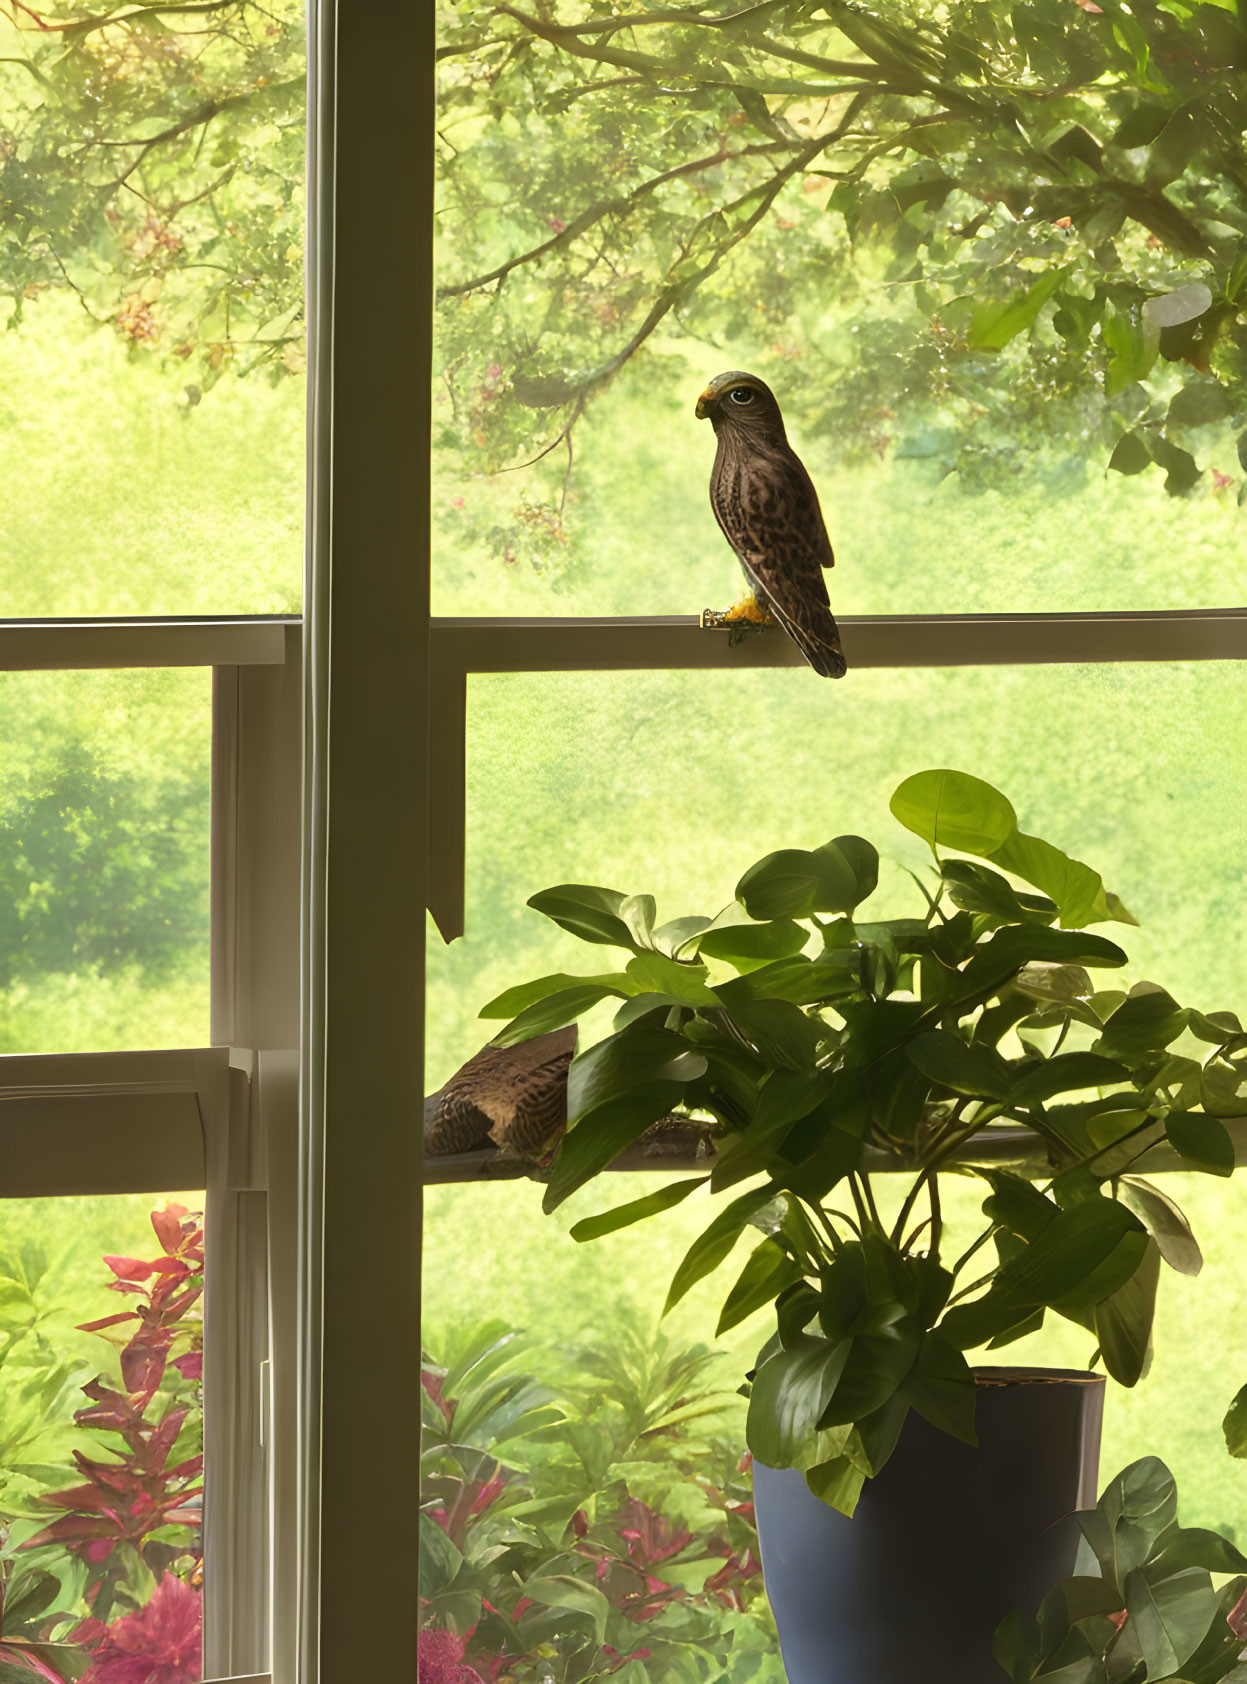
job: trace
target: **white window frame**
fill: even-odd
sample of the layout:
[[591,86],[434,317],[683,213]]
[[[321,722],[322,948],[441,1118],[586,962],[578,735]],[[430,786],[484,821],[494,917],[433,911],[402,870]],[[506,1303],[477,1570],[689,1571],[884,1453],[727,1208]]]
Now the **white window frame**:
[[22,621],[0,622],[0,671],[199,667],[212,671],[210,1045],[205,1048],[0,1056],[0,1198],[168,1191],[204,1187],[206,1219],[205,1340],[204,1677],[270,1679],[270,1630],[284,1625],[272,1611],[293,1601],[293,1564],[288,1527],[279,1518],[294,1511],[299,859],[301,762],[301,627],[297,619]]

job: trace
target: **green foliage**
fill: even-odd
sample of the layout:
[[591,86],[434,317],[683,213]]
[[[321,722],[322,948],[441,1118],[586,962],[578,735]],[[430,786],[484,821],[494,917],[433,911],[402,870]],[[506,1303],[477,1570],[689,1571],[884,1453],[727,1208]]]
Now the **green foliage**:
[[[907,778],[892,808],[937,850],[926,918],[862,918],[858,906],[875,891],[878,855],[863,838],[843,837],[815,852],[777,851],[747,871],[737,886],[737,917],[768,925],[775,915],[804,927],[819,951],[742,964],[700,956],[712,919],[682,919],[678,961],[688,985],[624,1003],[612,1033],[580,1050],[568,1076],[568,1132],[553,1161],[544,1206],[550,1211],[614,1159],[661,1111],[675,1106],[719,1126],[711,1192],[746,1184],[690,1249],[671,1282],[667,1308],[724,1260],[747,1225],[763,1237],[725,1303],[720,1328],[773,1300],[778,1331],[760,1355],[748,1417],[748,1444],[769,1465],[801,1467],[818,1495],[851,1513],[862,1483],[885,1463],[910,1407],[959,1436],[972,1437],[974,1382],[962,1352],[1012,1343],[1054,1312],[1091,1331],[1109,1374],[1131,1387],[1148,1367],[1160,1260],[1186,1273],[1199,1267],[1198,1248],[1179,1209],[1131,1170],[1165,1140],[1191,1167],[1222,1174],[1220,1115],[1245,1115],[1247,1037],[1234,1014],[1190,1012],[1149,982],[1126,991],[1095,987],[1090,973],[1125,966],[1125,951],[1102,936],[1054,924],[1130,918],[1094,872],[1047,842],[1020,834],[1011,805],[992,787],[958,772]],[[601,943],[600,908],[613,907],[611,937],[641,956],[651,938],[652,912],[640,927],[616,916],[625,898],[597,888],[565,884],[533,898],[558,923]],[[940,1173],[967,1168],[987,1181],[987,1227],[950,1268],[944,1264]],[[646,1196],[573,1230],[586,1239],[671,1208],[684,1194]],[[893,1222],[883,1221],[870,1176],[878,1168],[908,1170],[912,1183]],[[1052,894],[1032,895],[986,865],[939,854],[951,837]],[[1050,1176],[1044,1191],[990,1160],[1003,1130],[1015,1162]],[[997,1259],[978,1279],[957,1280],[988,1243]],[[832,1193],[850,1198],[853,1215],[829,1204]],[[547,979],[560,994],[572,978]]]
[[12,301],[10,326],[19,326],[26,303],[47,289],[72,291],[86,315],[120,333],[134,354],[168,357],[192,404],[229,368],[265,368],[276,376],[302,368],[302,191],[305,93],[303,9],[284,0],[262,6],[243,0],[216,6],[94,5],[88,0],[69,0],[52,22],[25,6],[13,6],[1,20],[0,193],[6,230],[0,241],[0,286]]
[[[585,410],[644,346],[653,375],[681,337],[728,347],[725,363],[800,364],[791,399],[803,425],[852,452],[928,458],[946,471],[997,479],[1046,442],[1080,457],[1090,446],[1124,474],[1156,466],[1172,494],[1198,484],[1215,434],[1233,444],[1244,418],[1235,394],[1247,345],[1240,316],[1247,267],[1238,76],[1247,48],[1237,12],[1209,4],[1082,7],[1055,0],[929,6],[920,0],[723,10],[446,5],[441,19],[440,140],[442,442],[474,473],[511,465],[570,437]],[[567,541],[569,483],[557,470],[485,537],[491,550],[557,570]]]
[[102,766],[98,744],[78,734],[52,741],[20,780],[6,779],[0,787],[0,988],[36,984],[50,973],[104,973],[139,966],[153,982],[180,970],[207,942],[207,885],[202,856],[208,829],[208,769],[206,764],[167,771],[163,777]]
[[570,1348],[535,1341],[495,1321],[433,1335],[424,1371],[421,1539],[422,1653],[460,1660],[485,1675],[501,1662],[517,1684],[535,1684],[552,1676],[572,1684],[609,1675],[634,1681],[660,1676],[688,1684],[717,1684],[725,1677],[779,1684],[782,1676],[761,1586],[748,1479],[732,1429],[740,1400],[716,1387],[711,1372],[716,1358],[702,1347],[682,1351],[660,1335],[646,1339],[626,1323],[606,1339]]
[[[996,1636],[996,1656],[1014,1684],[1049,1679],[1056,1684],[1208,1684],[1243,1677],[1240,1601],[1247,1586],[1247,1560],[1230,1541],[1204,1529],[1182,1528],[1177,1521],[1177,1488],[1168,1467],[1153,1456],[1129,1465],[1108,1484],[1095,1509],[1076,1516],[1099,1571],[1066,1579],[1046,1597],[1035,1618],[1016,1610],[1004,1619]],[[1211,1573],[1239,1575],[1214,1590]]]
[[208,676],[175,671],[149,673],[9,674],[2,684],[4,764],[0,770],[0,1046],[6,1051],[65,1051],[121,1045],[198,1043],[206,1034],[210,724]]

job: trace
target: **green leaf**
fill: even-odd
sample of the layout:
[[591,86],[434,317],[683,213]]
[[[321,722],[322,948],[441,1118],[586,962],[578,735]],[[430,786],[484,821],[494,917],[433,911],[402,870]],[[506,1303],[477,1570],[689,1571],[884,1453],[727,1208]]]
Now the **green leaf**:
[[1114,1060],[1089,1052],[1073,1052],[1048,1058],[1021,1076],[1007,1092],[1010,1105],[1028,1105],[1042,1103],[1058,1094],[1122,1082],[1127,1079],[1128,1073],[1124,1066]]
[[939,1330],[926,1333],[916,1362],[904,1384],[903,1393],[910,1406],[933,1425],[971,1445],[977,1445],[975,1426],[976,1388],[973,1373],[961,1352]]
[[711,927],[712,919],[699,915],[690,915],[668,921],[653,931],[653,942],[656,950],[672,958],[678,958],[687,946],[694,954],[699,948],[698,938]]
[[623,908],[629,898],[617,891],[591,885],[563,884],[542,891],[530,898],[527,904],[573,934],[589,942],[626,948],[635,946],[632,932],[623,915]]
[[585,1242],[618,1230],[677,1206],[709,1180],[708,1175],[671,1183],[644,1196],[596,1216],[585,1218],[573,1225],[570,1231],[571,1237],[578,1242]]
[[1126,1575],[1124,1588],[1127,1611],[1147,1667],[1148,1680],[1172,1676],[1194,1652],[1208,1630],[1217,1609],[1216,1597],[1207,1572],[1195,1568],[1153,1586],[1142,1569],[1137,1568]]
[[1160,1263],[1160,1251],[1155,1241],[1149,1237],[1144,1255],[1133,1275],[1109,1297],[1094,1305],[1092,1315],[1094,1329],[1107,1372],[1120,1384],[1132,1388],[1147,1371],[1152,1351],[1152,1336]]
[[752,1451],[765,1465],[775,1468],[808,1466],[811,1452],[817,1441],[818,1424],[851,1351],[847,1340],[836,1344],[813,1336],[799,1335],[792,1345],[773,1354],[759,1368],[753,1380],[747,1418],[747,1441]]
[[622,990],[590,984],[553,993],[524,1010],[509,1024],[491,1039],[491,1045],[501,1048],[512,1046],[575,1023],[599,1001],[611,994],[622,994]]
[[856,949],[844,948],[814,959],[798,955],[763,964],[746,974],[717,985],[715,991],[720,1002],[731,1008],[738,1002],[756,1000],[783,1000],[802,1006],[843,996],[860,988],[860,961]]
[[1137,475],[1152,463],[1152,455],[1145,436],[1137,432],[1127,432],[1119,439],[1110,457],[1108,465],[1110,469],[1127,476]]
[[623,996],[636,991],[623,972],[590,976],[580,976],[563,973],[556,973],[506,990],[482,1008],[478,1015],[482,1018],[513,1018],[530,1007],[550,997],[576,989],[600,988],[602,996],[612,992]]
[[1016,829],[989,856],[993,863],[1037,888],[1057,905],[1061,925],[1067,929],[1079,929],[1090,923],[1114,920],[1132,922],[1129,914],[1121,915],[1124,909],[1112,910],[1100,874],[1043,839],[1026,834]]
[[1141,308],[1134,302],[1124,307],[1110,303],[1101,322],[1101,336],[1106,347],[1112,354],[1105,374],[1105,393],[1110,397],[1122,392],[1126,387],[1145,378],[1155,363],[1159,350],[1159,322],[1154,314],[1149,314],[1147,303]]
[[821,1036],[825,1033],[822,1026],[789,1001],[766,999],[742,1002],[734,996],[730,1011],[732,1025],[765,1064],[803,1073],[813,1066]]
[[1161,1459],[1148,1456],[1135,1461],[1109,1481],[1094,1510],[1080,1512],[1076,1518],[1100,1565],[1102,1574],[1121,1594],[1127,1574],[1143,1567],[1151,1553],[1154,1542],[1176,1521],[1177,1493],[1173,1476]]
[[1164,990],[1150,989],[1146,991],[1133,991],[1109,1018],[1096,1047],[1097,1051],[1111,1057],[1133,1062],[1162,1050],[1181,1034],[1188,1021],[1188,1015]]
[[750,969],[800,953],[810,938],[809,930],[789,918],[756,923],[745,922],[716,925],[702,937],[698,949],[701,955],[735,964],[739,970]]
[[564,1136],[554,1156],[542,1208],[548,1215],[583,1184],[604,1169],[652,1123],[670,1112],[683,1096],[684,1083],[673,1081],[659,1081],[636,1086],[592,1108]]
[[861,1318],[870,1331],[854,1332],[848,1343],[851,1348],[818,1424],[823,1428],[863,1422],[864,1418],[886,1405],[914,1369],[923,1340],[923,1331],[900,1303],[876,1305]]
[[37,1570],[13,1579],[3,1600],[4,1630],[10,1631],[34,1619],[55,1601],[61,1590],[60,1582],[53,1574]]
[[817,1464],[805,1470],[806,1483],[811,1492],[823,1502],[849,1518],[853,1517],[866,1477],[865,1473],[851,1457],[842,1455]]
[[1140,1221],[1123,1204],[1103,1196],[1086,1200],[1060,1212],[1019,1255],[1003,1263],[986,1295],[976,1302],[955,1306],[944,1316],[940,1331],[961,1350],[969,1349],[1010,1328],[1041,1306],[1050,1306],[1062,1312],[1087,1308],[1112,1294],[1136,1272],[1148,1244],[1148,1237]]
[[754,1249],[724,1303],[716,1329],[717,1338],[763,1306],[772,1302],[781,1291],[801,1278],[801,1268],[774,1238],[767,1237]]
[[1223,1430],[1230,1456],[1237,1458],[1247,1458],[1247,1385],[1243,1385],[1235,1396],[1223,1420]]
[[1217,1117],[1234,1117],[1247,1115],[1247,1069],[1239,1056],[1232,1060],[1215,1056],[1204,1068],[1200,1077],[1201,1102],[1205,1111]]
[[1199,281],[1183,285],[1167,293],[1149,298],[1144,306],[1144,315],[1155,329],[1178,326],[1193,320],[1206,313],[1212,304],[1212,294],[1205,282]]
[[448,1587],[457,1574],[463,1562],[462,1554],[439,1524],[422,1511],[419,1517],[419,1593],[422,1598],[432,1598]]
[[890,810],[900,823],[933,846],[964,850],[978,854],[992,854],[1016,828],[1016,813],[1006,798],[989,783],[959,771],[944,769],[918,773],[901,782],[890,800]]
[[1213,1573],[1228,1574],[1247,1572],[1247,1558],[1227,1539],[1207,1529],[1174,1527],[1162,1537],[1160,1550],[1147,1563],[1144,1570],[1150,1582],[1154,1583],[1191,1568],[1201,1568]]
[[868,899],[877,887],[879,868],[879,855],[874,845],[867,840],[854,834],[846,834],[834,838],[828,847],[836,849],[847,864],[855,880],[854,906]]
[[532,1601],[561,1611],[580,1614],[587,1617],[592,1624],[598,1645],[605,1644],[611,1609],[607,1596],[595,1586],[570,1575],[548,1574],[529,1579],[522,1584],[523,1594]]
[[1198,1170],[1224,1177],[1232,1176],[1235,1166],[1234,1142],[1219,1119],[1202,1112],[1188,1111],[1171,1111],[1165,1119],[1165,1131],[1170,1143],[1188,1164]]
[[678,1034],[647,1020],[633,1024],[578,1054],[571,1063],[568,1074],[567,1115],[570,1129],[595,1108],[641,1088],[657,1084],[675,1087],[677,1097],[684,1084],[706,1073],[706,1059]]
[[1006,878],[984,865],[960,859],[947,859],[942,862],[941,874],[950,887],[950,897],[958,907],[1005,922],[1046,921],[1057,911],[1054,903],[1047,903],[1041,908],[1025,905]]
[[1166,419],[1167,424],[1183,427],[1197,427],[1224,420],[1232,411],[1234,406],[1229,392],[1214,379],[1200,379],[1187,384],[1171,399]]
[[678,962],[657,952],[645,952],[631,959],[626,966],[626,974],[638,992],[661,994],[694,1006],[718,1006],[719,1000],[706,983],[705,966]]
[[748,869],[736,886],[736,897],[754,920],[807,918],[816,913],[841,913],[851,911],[861,897],[859,890],[860,853],[856,849],[853,861],[833,842],[812,851],[789,849],[772,853]]
[[1066,269],[1052,269],[1040,277],[1027,291],[1004,303],[982,304],[975,307],[967,335],[968,344],[972,350],[1001,350],[1013,338],[1033,325],[1044,305],[1062,283]]
[[751,1189],[731,1202],[689,1248],[674,1274],[662,1314],[667,1314],[693,1286],[716,1268],[726,1259],[751,1217],[775,1196],[776,1188],[769,1183],[761,1187]]
[[1086,966],[1094,968],[1114,968],[1125,964],[1128,958],[1121,948],[1101,937],[1079,930],[1056,930],[1037,924],[1003,926],[977,948],[963,970],[956,997],[967,999],[990,994],[1022,968],[1038,961],[1051,962],[1065,966]]
[[816,1110],[838,1080],[835,1073],[807,1067],[801,1070],[775,1069],[761,1086],[753,1117],[743,1131],[724,1145],[712,1172],[712,1185],[716,1192],[762,1170],[794,1124]]
[[1141,1219],[1156,1242],[1164,1261],[1178,1272],[1191,1276],[1199,1275],[1203,1265],[1202,1253],[1184,1213],[1168,1195],[1147,1181],[1131,1175],[1122,1175],[1119,1181],[1120,1197]]
[[642,949],[651,949],[653,945],[653,935],[656,912],[656,902],[651,895],[631,895],[624,898],[619,907],[619,915],[627,928],[632,939],[631,944]]
[[905,1048],[906,1056],[930,1080],[957,1093],[970,1096],[1003,1099],[1010,1091],[1009,1072],[1004,1060],[991,1048],[966,1043],[958,1035],[946,1030],[933,1030],[915,1037]]

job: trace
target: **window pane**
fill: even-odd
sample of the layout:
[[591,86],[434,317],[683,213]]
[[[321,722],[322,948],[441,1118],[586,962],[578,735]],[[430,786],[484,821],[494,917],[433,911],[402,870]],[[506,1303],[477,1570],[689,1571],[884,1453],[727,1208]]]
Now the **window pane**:
[[[543,1378],[558,1370],[567,1350],[625,1338],[621,1330],[637,1327],[647,1348],[658,1340],[658,1314],[677,1263],[720,1206],[700,1194],[654,1221],[579,1246],[568,1235],[573,1222],[661,1186],[666,1176],[623,1174],[577,1193],[553,1217],[541,1214],[541,1187],[528,1182],[426,1188],[423,1287],[427,1347],[445,1363],[437,1343],[457,1329],[457,1338],[494,1319],[524,1333],[523,1347],[544,1354],[530,1359]],[[1164,1175],[1160,1184],[1185,1212],[1204,1252],[1204,1269],[1197,1280],[1165,1270],[1158,1297],[1154,1365],[1133,1391],[1109,1382],[1100,1473],[1106,1478],[1142,1455],[1160,1455],[1178,1477],[1183,1524],[1206,1526],[1247,1544],[1247,1492],[1229,1470],[1218,1424],[1244,1377],[1208,1329],[1237,1329],[1247,1311],[1247,1189],[1208,1176]],[[749,1252],[742,1240],[728,1262],[689,1293],[661,1328],[678,1351],[709,1341],[722,1357],[710,1376],[728,1391],[739,1384],[774,1325],[762,1311],[716,1341],[711,1336],[724,1295]],[[1081,1330],[1051,1315],[1041,1334],[975,1360],[1085,1368],[1095,1341]],[[969,1238],[981,1230],[985,1185],[948,1180],[945,1217]],[[728,1410],[721,1431],[744,1450],[743,1419]]]
[[[1096,867],[1141,923],[1112,929],[1133,957],[1128,979],[1153,978],[1192,1006],[1244,1010],[1247,982],[1238,931],[1244,922],[1244,672],[1235,663],[859,672],[834,689],[799,669],[768,672],[486,676],[469,681],[467,936],[447,948],[431,935],[428,1092],[438,1088],[497,1028],[474,1013],[505,987],[548,973],[609,970],[609,950],[583,944],[523,906],[530,894],[563,881],[656,895],[659,919],[721,910],[745,867],[776,847],[809,847],[850,830],[875,840],[884,856],[880,887],[866,911],[883,918],[921,909],[907,870],[930,867],[923,846],[888,815],[888,796],[905,775],[949,763],[995,782],[1013,800],[1021,825]],[[528,1185],[429,1189],[425,1288],[431,1325],[497,1315],[542,1335],[606,1330],[630,1312],[651,1328],[674,1264],[711,1215],[701,1194],[656,1222],[580,1247],[566,1237],[574,1219],[635,1197],[647,1183],[621,1177],[616,1187],[586,1189],[550,1219],[540,1216],[540,1189]],[[1146,1451],[1169,1459],[1183,1483],[1185,1522],[1247,1531],[1247,1511],[1227,1478],[1216,1424],[1238,1385],[1206,1329],[1237,1326],[1244,1277],[1242,1189],[1171,1176],[1163,1183],[1188,1210],[1209,1262],[1198,1282],[1165,1272],[1154,1371],[1135,1393],[1111,1392],[1103,1467],[1109,1473]],[[684,1340],[709,1337],[723,1281],[676,1315],[672,1332]],[[1027,1356],[1085,1366],[1092,1347],[1075,1329],[1058,1330]],[[759,1317],[727,1337],[731,1384],[750,1363],[764,1330]],[[983,1195],[972,1186],[950,1192],[954,1214],[968,1225]]]
[[[718,1356],[704,1345],[707,1293],[695,1294],[704,1319],[700,1335],[687,1304],[658,1329],[656,1318],[687,1222],[661,1234],[615,1236],[600,1246],[578,1247],[565,1235],[566,1222],[542,1219],[539,1188],[524,1184],[427,1189],[423,1245],[425,1381],[423,1452],[422,1660],[468,1664],[462,1680],[503,1676],[528,1684],[547,1678],[601,1677],[634,1656],[624,1675],[636,1679],[740,1680],[785,1684],[762,1584],[744,1448],[744,1401],[734,1393],[745,1367],[739,1338]],[[529,1596],[523,1587],[544,1579],[547,1591]],[[508,1391],[490,1408],[489,1389]]]
[[0,532],[0,580],[9,616],[289,611],[299,606],[303,465],[302,231],[305,81],[303,7],[295,0],[168,10],[97,7],[71,0],[52,25],[21,6],[0,20],[0,165],[10,238],[0,249],[0,289],[10,301],[8,333],[0,336],[0,418],[12,452]]
[[965,14],[910,1],[870,13],[769,11],[723,16],[616,7],[595,18],[563,3],[532,17],[509,7],[445,8],[442,26],[435,602],[441,614],[693,613],[732,601],[738,574],[706,503],[713,441],[692,410],[705,381],[725,369],[749,369],[772,384],[821,495],[839,565],[829,584],[840,613],[1190,607],[1242,601],[1235,533],[1243,470],[1236,448],[1234,392],[1243,356],[1240,281],[1210,256],[1239,212],[1227,148],[1238,131],[1234,36],[1196,14],[1150,13],[1132,47],[1085,7],[1038,0],[1023,31],[1004,3]]
[[209,837],[211,674],[203,669],[0,674],[0,1051],[11,1053],[206,1045],[209,1035]]
[[926,869],[930,854],[888,814],[888,798],[904,777],[923,768],[952,765],[996,783],[1014,803],[1021,826],[1093,865],[1141,922],[1122,936],[1136,969],[1203,1010],[1247,1005],[1247,977],[1241,945],[1224,934],[1241,926],[1245,910],[1247,679],[1238,662],[860,671],[834,687],[804,670],[476,676],[469,680],[467,935],[446,950],[434,935],[430,950],[429,1076],[435,1087],[488,1037],[474,1012],[506,986],[547,972],[595,969],[595,951],[524,907],[531,893],[559,882],[593,883],[658,897],[659,919],[720,910],[744,869],[773,848],[812,846],[849,830],[877,843],[885,873],[873,904],[893,917],[922,903],[902,868]]
[[57,1676],[76,1677],[93,1660],[102,1678],[145,1664],[172,1680],[199,1679],[202,1620],[203,1276],[202,1193],[154,1198],[150,1195],[5,1201],[0,1212],[0,1568],[5,1590],[6,1614],[0,1657],[16,1675],[24,1660],[23,1643],[39,1642]]

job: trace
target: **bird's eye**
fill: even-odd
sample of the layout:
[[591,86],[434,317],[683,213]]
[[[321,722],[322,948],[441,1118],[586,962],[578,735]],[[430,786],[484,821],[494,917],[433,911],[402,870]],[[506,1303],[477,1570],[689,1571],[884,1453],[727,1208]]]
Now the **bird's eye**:
[[753,402],[755,398],[755,392],[750,388],[741,386],[733,389],[729,393],[731,400],[737,405],[746,405]]

